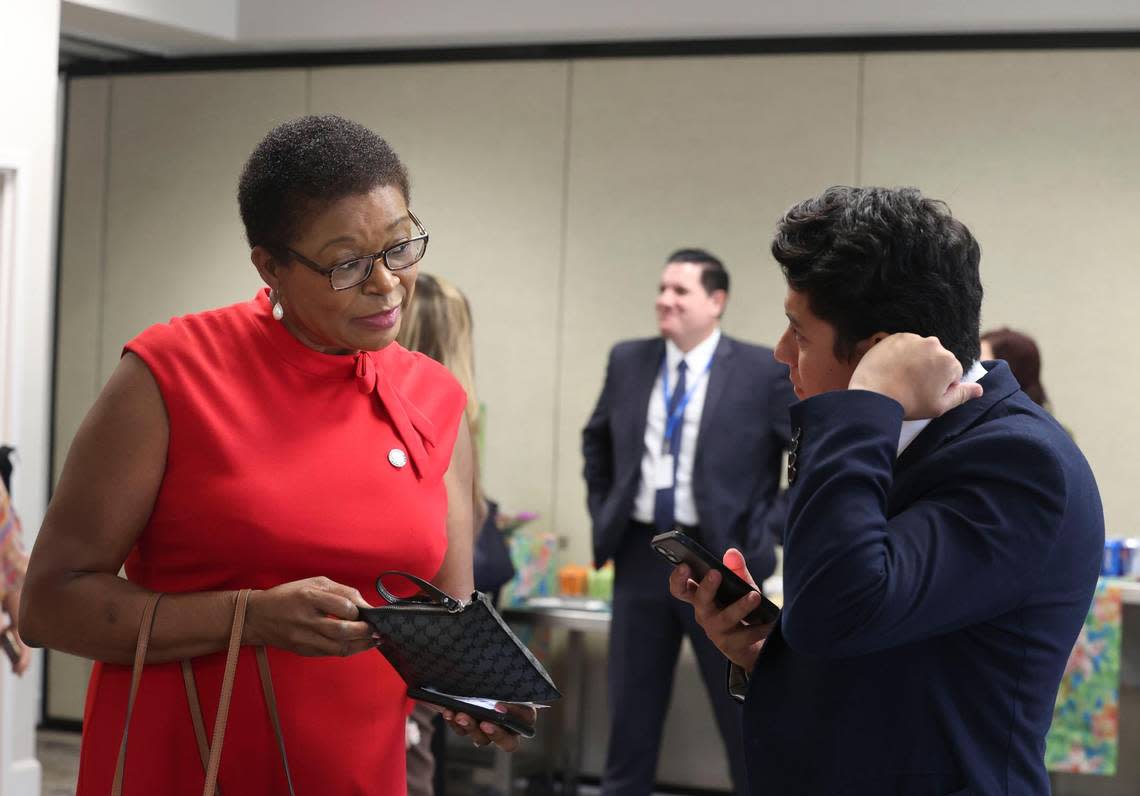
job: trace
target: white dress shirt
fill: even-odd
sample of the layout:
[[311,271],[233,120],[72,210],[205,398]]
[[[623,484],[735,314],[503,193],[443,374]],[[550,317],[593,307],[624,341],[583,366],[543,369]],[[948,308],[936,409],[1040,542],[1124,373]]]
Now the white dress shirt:
[[[674,517],[677,522],[687,525],[700,525],[692,490],[692,477],[699,430],[708,383],[709,366],[721,338],[719,327],[685,355],[671,340],[666,340],[665,364],[667,369],[670,394],[675,390],[677,379],[677,366],[683,358],[686,364],[686,390],[692,392],[680,425],[680,449],[676,464],[676,478],[674,486]],[[645,523],[653,523],[656,491],[655,476],[659,461],[663,455],[666,409],[660,369],[658,369],[654,387],[649,401],[639,488],[634,504],[633,519]]]
[[[926,426],[930,423],[931,419],[903,421],[900,434],[896,457],[900,456],[903,452]],[[980,381],[988,372],[979,361],[974,361],[970,369],[961,378],[960,383],[974,383]]]

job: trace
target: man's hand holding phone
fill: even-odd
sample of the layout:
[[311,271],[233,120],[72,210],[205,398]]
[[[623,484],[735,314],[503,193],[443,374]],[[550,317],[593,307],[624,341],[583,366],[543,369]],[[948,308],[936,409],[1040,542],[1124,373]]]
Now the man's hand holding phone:
[[[693,606],[696,619],[712,642],[727,658],[750,674],[764,642],[776,623],[760,625],[746,625],[743,620],[761,605],[762,597],[759,591],[752,591],[740,599],[724,608],[718,606],[714,598],[723,576],[712,568],[699,583],[692,580],[692,571],[688,565],[682,564],[675,568],[670,577],[670,591],[673,596]],[[755,589],[756,585],[748,570],[742,552],[731,547],[723,556],[723,564]]]

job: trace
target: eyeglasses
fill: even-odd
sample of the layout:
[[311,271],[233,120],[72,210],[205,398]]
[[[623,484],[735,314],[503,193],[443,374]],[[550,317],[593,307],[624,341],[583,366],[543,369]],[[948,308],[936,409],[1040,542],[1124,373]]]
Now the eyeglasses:
[[376,260],[382,260],[388,271],[395,272],[409,268],[421,260],[425,254],[429,236],[425,229],[416,216],[409,211],[409,216],[418,228],[420,234],[374,254],[350,260],[327,268],[305,257],[291,248],[286,247],[286,251],[294,258],[312,270],[328,277],[332,289],[337,291],[344,290],[357,286],[370,278]]

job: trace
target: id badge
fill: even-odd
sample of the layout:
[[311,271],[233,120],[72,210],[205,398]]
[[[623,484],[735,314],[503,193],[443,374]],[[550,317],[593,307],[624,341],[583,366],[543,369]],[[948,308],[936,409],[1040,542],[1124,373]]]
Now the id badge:
[[663,454],[658,458],[655,470],[654,489],[668,489],[674,487],[674,456],[671,454]]

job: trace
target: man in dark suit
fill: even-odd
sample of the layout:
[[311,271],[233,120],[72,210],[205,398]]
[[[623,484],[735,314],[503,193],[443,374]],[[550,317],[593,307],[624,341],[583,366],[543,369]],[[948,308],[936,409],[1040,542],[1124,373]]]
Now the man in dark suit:
[[[751,627],[739,623],[758,599],[754,595],[722,611],[710,600],[720,577],[709,574],[698,587],[679,566],[669,582],[674,595],[693,604],[698,621],[729,660],[743,694],[746,753],[753,794],[905,794],[909,796],[1047,794],[1050,790],[1042,755],[1059,682],[1091,600],[1100,566],[1104,529],[1099,492],[1086,460],[1063,429],[1021,391],[1004,361],[979,363],[980,249],[967,228],[915,189],[835,188],[793,207],[781,221],[771,248],[786,277],[788,328],[776,349],[802,401],[792,407],[793,449],[789,456],[788,518],[784,536],[784,610],[775,626]],[[729,550],[724,562],[748,579],[748,570],[738,553]]]
[[742,546],[759,578],[771,573],[775,565],[773,526],[782,525],[777,496],[781,457],[789,440],[788,407],[793,400],[785,367],[774,361],[770,350],[721,335],[719,324],[728,297],[729,277],[721,262],[703,250],[688,249],[673,253],[663,269],[656,305],[660,337],[618,343],[611,352],[602,393],[583,434],[583,450],[596,565],[614,560],[615,577],[608,678],[611,729],[602,792],[611,796],[645,796],[652,791],[661,736],[682,636],[689,636],[709,692],[736,786],[745,792],[739,706],[725,693],[724,661],[696,624],[691,610],[668,596],[669,566],[648,545],[654,533],[679,526],[714,552]]

